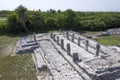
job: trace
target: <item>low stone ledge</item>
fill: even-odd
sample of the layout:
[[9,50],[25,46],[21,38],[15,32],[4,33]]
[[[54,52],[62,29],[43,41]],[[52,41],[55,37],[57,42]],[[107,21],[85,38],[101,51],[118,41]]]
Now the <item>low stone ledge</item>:
[[35,50],[34,49],[35,58],[35,62],[36,66],[39,71],[45,71],[47,68],[47,66],[44,61],[40,53],[42,52]]

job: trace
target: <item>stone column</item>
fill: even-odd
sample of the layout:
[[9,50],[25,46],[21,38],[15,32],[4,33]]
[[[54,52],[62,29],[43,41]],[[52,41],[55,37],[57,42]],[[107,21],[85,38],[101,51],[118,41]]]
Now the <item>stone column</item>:
[[62,30],[60,28],[59,31],[60,35],[62,35]]
[[70,43],[68,43],[67,46],[67,54],[70,55],[71,54],[70,47]]
[[69,32],[67,30],[66,35],[66,36],[69,41]]
[[61,39],[61,48],[64,49],[64,41],[65,40]]
[[55,38],[55,34],[53,34],[53,40],[56,41]]
[[53,33],[50,33],[50,37],[52,40],[53,36]]
[[37,41],[36,38],[36,33],[33,33],[33,38],[35,42]]
[[100,46],[100,44],[98,42],[96,45],[96,56],[99,56]]
[[78,41],[78,46],[80,46],[80,44],[81,38],[79,36]]
[[79,58],[78,53],[73,53],[73,61],[79,61]]
[[89,42],[90,41],[86,40],[86,51],[88,51],[88,48]]
[[57,36],[57,43],[59,46],[59,36]]
[[63,35],[65,38],[65,31],[63,29]]
[[72,35],[72,42],[74,42],[74,32]]

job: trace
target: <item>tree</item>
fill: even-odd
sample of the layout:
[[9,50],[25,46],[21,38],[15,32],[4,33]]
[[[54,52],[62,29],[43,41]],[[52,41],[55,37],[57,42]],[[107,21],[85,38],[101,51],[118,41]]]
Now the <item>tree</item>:
[[54,18],[48,18],[46,21],[46,25],[49,30],[54,30],[58,29],[56,22]]
[[56,13],[56,10],[51,9],[46,12],[50,13],[54,13],[52,14]]
[[[38,11],[34,12],[31,19],[32,23],[32,26],[30,27],[33,27],[34,32],[35,31],[39,31],[37,32],[42,31],[45,29],[45,23],[43,17],[40,12],[36,12]],[[32,29],[33,28],[31,28],[31,29]]]
[[28,28],[26,26],[26,22],[30,21],[28,16],[27,13],[27,8],[21,5],[19,6],[18,6],[16,10],[15,10],[17,14],[17,19],[19,23],[20,23],[27,33],[28,32],[29,32]]
[[66,9],[65,16],[65,22],[66,22],[64,26],[65,26],[67,30],[69,30],[73,29],[73,28],[75,25],[75,21],[76,15],[74,11],[70,9],[68,9],[67,11]]
[[20,22],[19,24],[16,18],[17,15],[13,12],[13,13],[8,16],[7,19],[7,25],[6,29],[7,27],[7,32],[10,33],[19,33],[23,32],[23,26],[22,28]]

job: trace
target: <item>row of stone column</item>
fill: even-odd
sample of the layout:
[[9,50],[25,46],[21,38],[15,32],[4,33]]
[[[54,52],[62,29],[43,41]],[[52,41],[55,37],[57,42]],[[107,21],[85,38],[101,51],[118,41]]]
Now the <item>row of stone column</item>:
[[[98,42],[96,45],[96,56],[99,56],[100,48],[100,44]],[[86,52],[87,50],[88,52],[89,42],[87,39],[85,44],[86,48]]]
[[[63,36],[67,38],[69,41],[70,39],[70,35],[68,31],[65,33],[65,31],[59,32],[64,35]],[[74,32],[72,35],[71,41],[74,42]]]
[[[57,44],[61,46],[61,49],[65,50],[64,44],[64,40],[63,39],[59,39],[59,36],[56,37],[56,40],[55,38],[55,34],[51,33],[50,36],[53,40],[57,42]],[[65,46],[67,47],[66,51],[68,55],[71,55],[71,50],[70,43],[69,43]],[[73,56],[73,61],[79,61],[79,58],[78,53],[73,53],[72,58]]]
[[[65,33],[65,31],[61,32],[60,30],[60,34],[63,34],[64,37],[66,33],[66,37],[69,41],[70,40],[70,35],[68,31]],[[96,46],[96,56],[99,56],[100,48],[100,44],[97,43]],[[85,40],[85,47],[86,51],[88,51],[89,43],[89,41],[87,40]],[[80,36],[77,41],[78,41],[77,44],[79,46],[81,46],[80,43],[82,39],[81,38]],[[71,39],[72,42],[74,42],[75,37],[74,32],[71,36],[72,36]]]

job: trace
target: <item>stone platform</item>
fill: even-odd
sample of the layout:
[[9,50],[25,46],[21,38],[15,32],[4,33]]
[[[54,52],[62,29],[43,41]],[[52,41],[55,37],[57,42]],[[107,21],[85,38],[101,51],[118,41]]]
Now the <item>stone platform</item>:
[[59,31],[61,32],[57,32],[45,34],[33,34],[33,35],[28,37],[22,38],[18,41],[17,46],[16,53],[20,53],[19,54],[23,53],[34,52],[33,57],[36,67],[36,69],[38,72],[45,69],[48,69],[51,75],[46,79],[45,80],[87,80],[120,80],[120,53],[116,51],[105,46],[101,45],[94,41],[84,37],[77,33],[73,31]]

